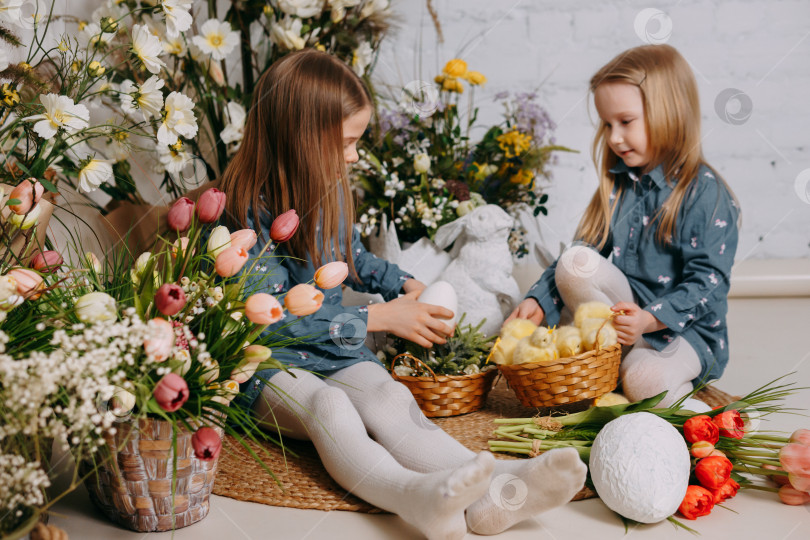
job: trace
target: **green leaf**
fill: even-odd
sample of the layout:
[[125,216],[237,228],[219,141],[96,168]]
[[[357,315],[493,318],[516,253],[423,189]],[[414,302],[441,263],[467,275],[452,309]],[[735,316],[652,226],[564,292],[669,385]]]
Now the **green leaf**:
[[7,201],[6,202],[5,206],[16,205],[20,205],[22,201],[19,199],[15,199],[10,199]]
[[42,177],[39,181],[46,189],[52,193],[58,193],[58,189],[49,181],[43,178]]

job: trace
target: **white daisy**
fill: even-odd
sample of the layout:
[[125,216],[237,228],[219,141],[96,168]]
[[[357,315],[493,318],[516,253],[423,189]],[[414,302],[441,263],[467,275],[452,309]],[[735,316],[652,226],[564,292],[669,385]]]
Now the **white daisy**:
[[360,0],[329,0],[329,4],[331,8],[331,19],[333,23],[339,23],[345,16],[346,9],[357,6],[360,2]]
[[352,68],[358,76],[362,76],[365,72],[366,68],[371,64],[374,52],[369,42],[363,41],[354,52],[352,60]]
[[193,19],[189,12],[193,3],[189,0],[162,0],[161,5],[164,12],[168,37],[178,37],[180,33],[189,29]]
[[227,105],[227,115],[230,120],[230,122],[220,134],[222,139],[226,144],[235,143],[241,143],[244,133],[244,129],[246,116],[246,112],[243,106],[236,102],[230,101]]
[[178,141],[174,144],[169,146],[161,144],[157,144],[157,149],[160,163],[163,167],[165,171],[169,173],[173,178],[179,177],[182,171],[192,158],[191,154],[184,151],[182,141]]
[[187,49],[185,42],[182,35],[179,35],[175,37],[168,37],[163,42],[163,46],[165,53],[175,56],[181,57],[186,55]]
[[151,117],[159,117],[164,103],[162,92],[160,90],[165,85],[164,81],[155,75],[153,75],[138,88],[130,79],[125,80],[121,85],[119,97],[120,97],[122,109],[127,113],[132,114],[138,109],[141,111],[145,120]]
[[200,35],[194,36],[193,41],[203,53],[208,54],[215,60],[222,60],[239,44],[240,40],[239,33],[232,30],[230,24],[226,22],[221,22],[215,19],[210,19],[203,24],[200,30]]
[[376,13],[387,10],[389,7],[389,0],[368,0],[361,10],[360,14],[360,18],[363,19],[368,17]]
[[102,32],[100,25],[97,23],[90,23],[83,25],[80,36],[82,42],[85,46],[99,48],[103,49],[115,35],[114,33]]
[[103,183],[107,182],[113,178],[113,168],[107,160],[92,159],[79,171],[79,187],[86,192],[94,191]]
[[281,11],[289,15],[294,15],[298,17],[305,18],[313,17],[320,14],[323,8],[324,0],[278,0],[278,6]]
[[25,0],[0,0],[0,20],[14,24],[20,24],[22,16],[22,12],[21,10]]
[[161,67],[165,67],[165,63],[158,58],[163,49],[159,38],[151,33],[146,26],[135,24],[132,30],[132,50],[149,72],[154,74],[158,74]]
[[161,144],[168,145],[176,144],[179,135],[187,138],[191,138],[196,135],[198,128],[196,118],[193,111],[194,103],[190,98],[179,92],[172,92],[166,97],[163,114],[163,120],[157,134],[157,139]]
[[301,19],[288,16],[278,23],[271,27],[270,40],[276,45],[289,50],[299,50],[305,47],[306,41],[301,37],[302,23]]
[[89,111],[83,104],[74,104],[71,97],[51,93],[44,95],[40,95],[40,100],[46,111],[42,114],[26,117],[23,121],[31,121],[38,120],[33,129],[41,138],[48,139],[54,137],[59,129],[63,129],[68,133],[73,133],[89,126]]

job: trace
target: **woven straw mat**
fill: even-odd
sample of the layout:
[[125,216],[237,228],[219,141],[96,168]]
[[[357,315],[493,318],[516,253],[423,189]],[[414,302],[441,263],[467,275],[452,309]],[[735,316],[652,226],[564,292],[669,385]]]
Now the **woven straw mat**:
[[[275,506],[309,509],[353,511],[371,513],[385,512],[347,492],[332,480],[324,468],[312,444],[308,442],[285,439],[286,455],[278,445],[266,441],[260,446],[248,440],[248,444],[275,474],[282,487],[259,465],[243,446],[230,436],[226,436],[213,491],[217,495]],[[497,418],[531,417],[540,412],[546,415],[549,410],[532,409],[521,406],[503,378],[499,377],[488,397],[485,408],[476,412],[448,418],[433,418],[435,423],[473,452],[488,450],[488,442],[495,427],[493,420]],[[695,396],[713,407],[725,405],[735,401],[734,397],[712,387],[707,387]],[[555,409],[570,413],[585,408],[591,403],[588,401]],[[585,486],[572,500],[579,500],[597,496]],[[520,457],[498,453],[498,459],[521,459]]]

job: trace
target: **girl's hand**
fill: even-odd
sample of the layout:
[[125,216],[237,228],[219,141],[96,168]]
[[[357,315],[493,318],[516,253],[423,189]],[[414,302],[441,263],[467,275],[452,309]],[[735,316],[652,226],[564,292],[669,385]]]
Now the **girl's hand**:
[[421,303],[416,300],[422,290],[416,290],[401,297],[385,303],[370,305],[368,315],[368,331],[385,331],[413,342],[425,348],[430,348],[434,344],[446,344],[446,337],[452,334],[454,329],[441,319],[450,319],[454,316],[453,312],[440,306]]
[[402,289],[406,295],[412,293],[416,293],[415,299],[417,299],[426,288],[427,286],[423,283],[413,278],[409,279],[403,284]]
[[518,318],[527,319],[539,326],[543,320],[545,313],[534,298],[527,298],[521,302],[518,306],[503,323],[505,324],[513,319]]
[[610,308],[615,312],[624,312],[614,317],[612,324],[617,332],[619,342],[623,345],[633,345],[640,339],[643,334],[663,329],[666,326],[662,323],[649,312],[644,310],[635,303],[625,302],[620,302]]

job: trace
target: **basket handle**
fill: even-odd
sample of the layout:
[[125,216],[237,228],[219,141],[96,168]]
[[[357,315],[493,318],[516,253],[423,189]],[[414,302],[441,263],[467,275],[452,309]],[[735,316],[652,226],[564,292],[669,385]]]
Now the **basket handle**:
[[597,331],[596,336],[596,351],[601,350],[601,345],[599,341],[599,335],[608,323],[612,321],[616,316],[625,314],[624,310],[620,310],[619,312],[614,312],[606,319],[604,321]]
[[430,373],[434,380],[434,382],[438,382],[437,377],[435,373],[429,366],[419,359],[411,354],[407,352],[401,353],[395,356],[392,361],[389,370],[393,377],[398,378],[398,377],[394,371],[395,363],[403,358],[403,357],[416,362],[426,369]]

